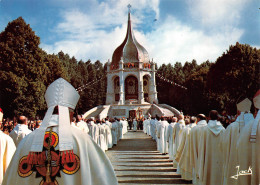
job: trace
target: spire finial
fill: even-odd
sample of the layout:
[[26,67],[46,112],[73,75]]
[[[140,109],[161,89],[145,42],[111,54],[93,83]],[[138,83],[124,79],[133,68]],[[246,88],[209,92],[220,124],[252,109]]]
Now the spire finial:
[[131,6],[132,8],[131,4],[127,4],[129,5],[127,6],[130,14],[131,11]]

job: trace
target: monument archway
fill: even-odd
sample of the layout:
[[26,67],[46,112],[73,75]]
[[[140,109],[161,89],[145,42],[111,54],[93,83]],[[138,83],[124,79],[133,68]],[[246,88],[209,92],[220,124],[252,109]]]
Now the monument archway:
[[120,87],[119,78],[117,75],[114,79],[114,84],[113,82],[114,86],[114,93],[116,103],[118,100],[119,102],[120,96],[119,98]]
[[125,100],[128,100],[133,99],[138,100],[138,81],[136,77],[131,75],[132,76],[128,76],[125,80]]
[[143,78],[143,86],[144,98],[145,102],[149,102],[149,98],[150,84],[150,77],[147,75],[146,74]]

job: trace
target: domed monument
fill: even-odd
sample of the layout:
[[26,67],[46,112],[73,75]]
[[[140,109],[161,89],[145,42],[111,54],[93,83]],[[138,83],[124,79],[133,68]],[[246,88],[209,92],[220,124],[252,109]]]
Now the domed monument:
[[112,56],[112,62],[108,61],[107,70],[107,84],[106,105],[96,107],[85,113],[83,117],[85,118],[94,117],[98,118],[113,117],[136,117],[140,113],[145,117],[158,115],[159,116],[172,116],[175,114],[180,114],[178,110],[165,104],[158,104],[155,76],[156,74],[155,63],[149,59],[148,51],[140,44],[138,42],[135,37],[132,29],[130,8],[129,7],[128,18],[128,23],[126,36],[122,44],[116,48]]

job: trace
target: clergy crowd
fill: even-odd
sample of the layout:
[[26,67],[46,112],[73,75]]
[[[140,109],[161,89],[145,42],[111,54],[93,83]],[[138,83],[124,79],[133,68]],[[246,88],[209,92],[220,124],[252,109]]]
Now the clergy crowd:
[[73,117],[73,122],[71,123],[72,127],[73,127],[77,128],[90,135],[91,137],[98,145],[103,151],[105,151],[117,145],[117,142],[123,138],[125,133],[127,133],[128,122],[123,118],[115,118],[111,119],[107,118],[103,119],[95,119],[93,116],[92,118],[83,120],[83,118],[79,115],[78,114],[77,119]]
[[[143,132],[152,137],[157,142],[157,149],[162,155],[169,154],[169,159],[173,161],[173,168],[177,168],[177,172],[183,179],[191,181],[195,185],[260,185],[260,127],[260,89],[256,94],[253,100],[255,110],[254,114],[250,113],[252,102],[247,98],[237,104],[237,114],[234,121],[228,125],[223,121],[223,117],[215,110],[210,111],[207,118],[203,113],[196,116],[184,116],[182,113],[175,117],[154,117],[145,119],[143,123],[144,127]],[[223,125],[227,125],[226,129]]]
[[64,79],[60,78],[52,83],[48,88],[45,95],[48,109],[43,120],[38,120],[34,122],[29,121],[25,116],[19,116],[16,122],[6,121],[2,122],[3,112],[0,108],[0,119],[1,123],[0,138],[0,185],[23,184],[84,184],[93,185],[97,184],[108,185],[114,185],[118,184],[114,170],[111,163],[106,155],[105,151],[117,145],[118,141],[123,138],[128,129],[133,126],[133,131],[137,131],[137,128],[143,128],[143,132],[153,138],[157,144],[157,149],[163,155],[168,154],[173,166],[183,179],[191,181],[195,185],[258,185],[260,181],[260,122],[260,89],[252,100],[256,112],[250,113],[252,102],[247,98],[237,104],[237,114],[233,122],[229,124],[216,110],[210,111],[207,117],[202,113],[195,116],[189,116],[181,114],[171,117],[153,117],[145,118],[142,123],[134,119],[114,118],[96,119],[92,117],[86,120],[80,115],[73,117],[75,107],[79,98],[78,92]]
[[[125,133],[127,133],[128,129],[128,121],[123,118],[115,118],[111,119],[107,118],[103,119],[95,119],[93,116],[89,119],[83,119],[81,115],[76,115],[78,116],[72,118],[71,126],[75,128],[80,130],[91,137],[94,141],[104,152],[113,147],[117,145],[117,142],[123,138]],[[32,127],[29,126],[26,116],[20,116],[17,121],[14,128],[10,132],[6,132],[3,137],[9,138],[9,142],[8,147],[11,147],[9,155],[8,163],[9,163],[13,153],[15,152],[16,148],[25,136],[29,134],[40,127],[42,120],[36,121],[36,125]],[[12,140],[7,136],[8,134],[12,139]],[[136,126],[134,128],[136,131]],[[4,128],[4,126],[1,127]]]
[[[90,135],[94,141],[98,144],[103,151],[105,151],[112,147],[116,145],[119,140],[123,138],[125,133],[127,133],[128,129],[128,121],[123,118],[115,118],[111,119],[107,118],[103,119],[95,119],[93,116],[89,119],[83,119],[81,115],[76,115],[78,116],[72,118],[71,126],[80,130]],[[24,137],[40,127],[42,120],[32,121],[28,121],[25,116],[20,116],[17,121],[4,120],[0,125],[0,130],[4,133],[12,138],[16,146],[17,146]]]
[[0,109],[0,119],[1,123],[0,138],[0,185],[29,184],[56,184],[69,185],[74,184],[99,185],[118,185],[117,179],[112,165],[104,151],[115,146],[127,131],[127,125],[125,120],[121,119],[110,119],[96,120],[92,118],[84,121],[80,115],[73,119],[75,107],[79,99],[79,95],[75,88],[65,80],[61,78],[54,81],[46,90],[45,97],[48,109],[43,120],[38,120],[32,125],[25,116],[19,116],[17,121],[9,121],[5,120],[2,124],[3,113]]

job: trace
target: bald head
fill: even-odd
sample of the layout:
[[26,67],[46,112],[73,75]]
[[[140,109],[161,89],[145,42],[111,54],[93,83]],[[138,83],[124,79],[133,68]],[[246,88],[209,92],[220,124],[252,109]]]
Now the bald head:
[[27,118],[24,116],[20,116],[18,120],[18,123],[21,124],[27,124]]
[[206,120],[206,116],[203,114],[198,114],[197,117],[198,121],[202,120]]
[[177,117],[173,117],[172,120],[172,122],[177,122],[178,118],[177,120]]
[[181,120],[185,119],[184,118],[184,117],[181,113],[179,116],[178,114],[178,119]]

